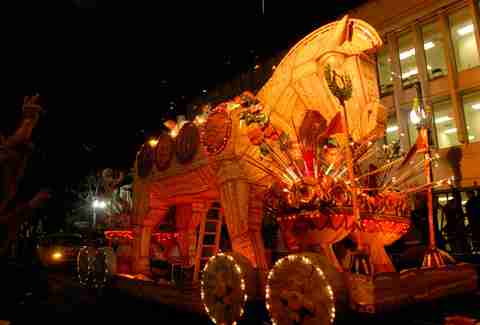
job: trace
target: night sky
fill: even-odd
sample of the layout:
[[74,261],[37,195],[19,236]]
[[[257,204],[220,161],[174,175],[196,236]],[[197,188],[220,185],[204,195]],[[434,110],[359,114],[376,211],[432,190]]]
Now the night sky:
[[2,31],[2,53],[0,63],[0,79],[3,85],[0,95],[2,133],[9,133],[14,129],[20,115],[22,96],[39,92],[46,112],[42,117],[34,134],[36,150],[32,163],[31,187],[61,188],[64,184],[74,182],[91,170],[104,167],[132,167],[136,151],[148,136],[160,130],[164,119],[184,113],[185,102],[243,71],[252,70],[256,63],[292,46],[304,36],[316,28],[337,18],[341,12],[365,1],[283,1],[265,0],[262,14],[262,1],[200,1],[193,8],[190,1],[176,1],[177,7],[142,7],[127,2],[107,10],[93,0],[65,1],[60,5],[54,1],[46,8],[34,8],[40,12],[35,19],[19,19],[12,25]]

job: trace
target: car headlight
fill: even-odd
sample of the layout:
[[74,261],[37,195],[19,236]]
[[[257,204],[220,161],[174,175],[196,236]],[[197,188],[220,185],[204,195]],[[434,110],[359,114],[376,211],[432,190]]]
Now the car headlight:
[[52,257],[53,260],[58,260],[62,259],[63,255],[62,253],[57,251],[57,252],[52,253],[51,257]]

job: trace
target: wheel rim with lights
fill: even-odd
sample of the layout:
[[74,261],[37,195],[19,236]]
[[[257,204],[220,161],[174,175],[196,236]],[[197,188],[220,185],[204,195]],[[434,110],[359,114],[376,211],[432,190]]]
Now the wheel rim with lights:
[[287,256],[277,261],[268,275],[265,293],[265,303],[273,324],[329,324],[333,323],[339,310],[345,306],[347,299],[346,287],[342,276],[328,261],[324,256],[314,253],[304,253]]
[[83,246],[80,250],[77,256],[77,272],[78,278],[81,284],[85,286],[89,286],[91,284],[94,270],[95,266],[95,258],[96,252],[95,248],[87,246]]
[[243,316],[245,309],[245,305],[250,297],[253,297],[255,293],[255,275],[254,270],[249,261],[244,257],[239,254],[232,253],[228,254],[220,253],[211,257],[206,264],[202,272],[201,287],[201,297],[204,308],[207,314],[214,323],[219,324],[234,324]]
[[111,249],[102,248],[98,248],[86,246],[81,248],[77,257],[77,272],[78,278],[81,284],[88,287],[100,288],[107,284],[111,276],[115,272],[116,264],[114,253]]

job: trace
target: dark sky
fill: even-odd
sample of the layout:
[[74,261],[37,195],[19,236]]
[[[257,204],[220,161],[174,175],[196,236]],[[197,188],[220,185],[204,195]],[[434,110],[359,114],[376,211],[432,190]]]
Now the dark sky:
[[[2,48],[0,59],[0,79],[3,85],[0,93],[1,119],[0,124],[4,133],[12,130],[19,116],[23,96],[39,92],[46,111],[35,133],[37,152],[35,156],[35,170],[42,170],[37,175],[37,184],[44,186],[56,186],[73,181],[93,168],[112,166],[131,167],[137,150],[148,135],[160,129],[163,119],[183,112],[185,103],[203,90],[230,78],[239,72],[252,69],[255,63],[291,46],[314,29],[338,17],[339,13],[364,1],[360,0],[318,1],[290,1],[264,0],[264,14],[261,0],[235,1],[176,1],[176,7],[146,7],[126,2],[108,9],[92,0],[66,0],[60,5],[53,0],[48,8],[38,7],[39,13],[35,19],[17,19],[15,23],[0,33]],[[175,111],[168,109],[173,104]]]

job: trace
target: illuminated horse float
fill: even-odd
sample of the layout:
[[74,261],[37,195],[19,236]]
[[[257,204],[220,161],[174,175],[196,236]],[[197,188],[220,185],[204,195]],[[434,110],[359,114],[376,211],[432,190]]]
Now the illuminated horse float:
[[[414,192],[407,184],[404,164],[399,159],[378,167],[378,146],[374,143],[385,133],[385,108],[379,103],[375,62],[370,57],[383,44],[376,31],[363,21],[345,17],[313,32],[298,43],[278,65],[273,75],[256,96],[247,92],[196,117],[194,121],[171,124],[171,132],[143,145],[137,156],[134,187],[133,236],[133,273],[148,273],[152,229],[163,222],[170,206],[176,206],[175,223],[182,268],[192,268],[192,286],[179,288],[172,285],[143,285],[142,295],[152,294],[158,301],[205,313],[215,322],[229,325],[241,319],[248,302],[263,301],[274,323],[331,323],[347,309],[371,313],[413,302],[476,290],[477,273],[471,265],[453,262],[441,267],[419,268],[397,271],[384,247],[393,243],[410,229],[410,194]],[[265,250],[261,229],[265,210],[274,213],[288,254],[272,262]],[[219,252],[222,222],[226,225],[232,251]],[[357,248],[340,255],[333,245],[342,243],[347,238],[353,239]],[[209,211],[218,209],[214,218]]]

